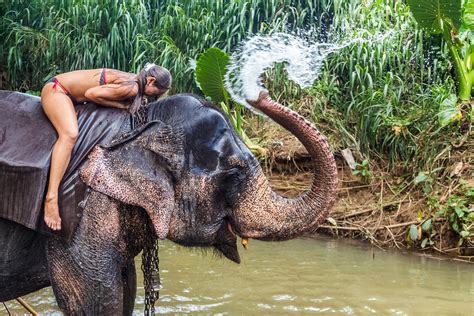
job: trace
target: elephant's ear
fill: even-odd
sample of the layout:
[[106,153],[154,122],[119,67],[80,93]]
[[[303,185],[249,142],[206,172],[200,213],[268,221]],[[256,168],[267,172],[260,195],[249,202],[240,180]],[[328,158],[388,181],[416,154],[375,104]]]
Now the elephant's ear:
[[170,219],[175,206],[174,199],[174,193],[170,171],[177,166],[171,166],[170,158],[172,161],[179,148],[170,136],[172,133],[166,128],[158,129],[154,128],[143,133],[127,144],[112,149],[108,148],[95,147],[89,156],[89,162],[81,171],[81,178],[90,187],[95,190],[127,204],[140,206],[146,210],[154,226],[158,238],[163,239],[168,235]]

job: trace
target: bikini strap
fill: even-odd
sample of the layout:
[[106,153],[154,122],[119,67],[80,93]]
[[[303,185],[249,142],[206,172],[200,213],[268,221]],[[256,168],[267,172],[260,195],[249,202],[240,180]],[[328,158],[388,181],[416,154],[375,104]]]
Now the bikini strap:
[[73,104],[78,104],[78,103],[75,97],[64,87],[56,77],[52,77],[48,82],[50,82],[54,83],[52,88],[56,90],[57,88],[58,85],[63,91],[71,100]]
[[53,89],[57,89],[56,88],[58,85],[63,91],[64,92],[67,94],[69,94],[69,92],[60,82],[56,77],[53,77],[50,81],[54,83],[53,88]]
[[99,82],[100,85],[104,85],[107,84],[106,73],[106,68],[104,68],[101,70]]

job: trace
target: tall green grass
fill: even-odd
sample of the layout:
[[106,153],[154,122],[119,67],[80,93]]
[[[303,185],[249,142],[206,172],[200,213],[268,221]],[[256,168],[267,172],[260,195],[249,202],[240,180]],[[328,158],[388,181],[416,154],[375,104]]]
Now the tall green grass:
[[[428,37],[419,29],[403,1],[389,0],[179,0],[110,0],[11,0],[0,5],[0,72],[6,75],[7,81],[2,88],[18,90],[39,90],[46,78],[57,73],[78,69],[109,67],[136,73],[147,61],[155,62],[170,69],[174,77],[174,90],[180,92],[197,92],[191,61],[208,48],[215,46],[229,53],[245,38],[254,33],[269,33],[311,28],[321,30],[320,39],[324,41],[333,33],[351,38],[362,34],[356,30],[366,30],[379,33],[394,32],[387,40],[354,44],[331,56],[325,64],[320,77],[311,89],[304,91],[286,79],[283,67],[279,65],[267,73],[267,85],[277,99],[312,116],[314,120],[325,120],[338,147],[351,147],[363,157],[388,157],[394,166],[401,161],[406,167],[416,164],[418,168],[434,168],[436,154],[447,146],[446,135],[455,131],[456,127],[438,128],[436,117],[438,113],[440,96],[454,92],[455,86],[451,73],[452,67],[441,39]],[[426,50],[431,46],[438,46],[437,50]]]
[[[382,34],[392,33],[384,39],[354,44],[330,56],[324,66],[321,75],[312,88],[304,93],[292,84],[287,82],[273,87],[273,91],[280,91],[279,97],[298,108],[298,101],[306,95],[312,99],[312,109],[308,109],[308,101],[298,110],[311,112],[315,120],[327,120],[334,128],[339,147],[351,147],[363,157],[387,157],[393,166],[400,163],[414,170],[418,168],[434,168],[433,154],[449,144],[447,140],[456,127],[439,128],[437,117],[439,110],[439,96],[454,91],[455,85],[451,75],[452,66],[441,38],[432,38],[419,29],[412,16],[408,7],[401,1],[384,0],[333,0],[331,32],[347,38],[363,36],[366,31]],[[427,50],[432,46],[437,46],[436,50]]]
[[326,10],[330,0],[263,0],[241,1],[213,0],[174,1],[170,0],[114,0],[110,1],[84,0],[12,0],[3,4],[3,15],[0,21],[0,37],[3,41],[0,50],[1,71],[7,74],[7,88],[23,90],[30,89],[39,89],[44,79],[58,72],[99,67],[107,67],[136,72],[148,61],[156,62],[170,69],[175,78],[175,90],[180,91],[197,91],[190,62],[206,49],[215,46],[229,52],[244,38],[256,32],[270,33],[289,29],[293,30],[313,24]]

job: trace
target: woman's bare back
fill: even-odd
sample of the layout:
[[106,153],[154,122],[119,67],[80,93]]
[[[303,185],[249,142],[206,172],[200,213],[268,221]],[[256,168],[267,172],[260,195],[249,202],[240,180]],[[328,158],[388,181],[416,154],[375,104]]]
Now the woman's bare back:
[[129,73],[111,69],[101,69],[79,70],[60,74],[55,76],[64,88],[79,102],[83,102],[89,100],[85,96],[87,90],[95,87],[100,86],[100,77],[102,72],[105,71],[106,83],[109,84],[122,84],[125,82],[130,82],[130,85],[133,86],[136,75]]

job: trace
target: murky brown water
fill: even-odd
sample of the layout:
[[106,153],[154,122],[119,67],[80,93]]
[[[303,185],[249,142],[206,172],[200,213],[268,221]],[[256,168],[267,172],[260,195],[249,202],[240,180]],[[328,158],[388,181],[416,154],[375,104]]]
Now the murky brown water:
[[[376,313],[382,315],[474,315],[474,269],[472,265],[434,259],[396,252],[375,250],[360,244],[349,244],[341,240],[311,239],[301,239],[280,243],[268,243],[251,241],[249,251],[241,250],[242,264],[237,265],[229,261],[177,246],[170,242],[163,242],[160,249],[161,273],[164,287],[157,308],[158,313],[181,313],[233,315],[315,314],[367,315]],[[60,315],[50,288],[25,297],[27,301],[43,314]],[[143,313],[143,295],[142,280],[140,275],[136,309],[137,316]],[[11,300],[7,305],[13,314],[23,314],[24,310]],[[5,308],[0,304],[0,315],[6,314]]]

